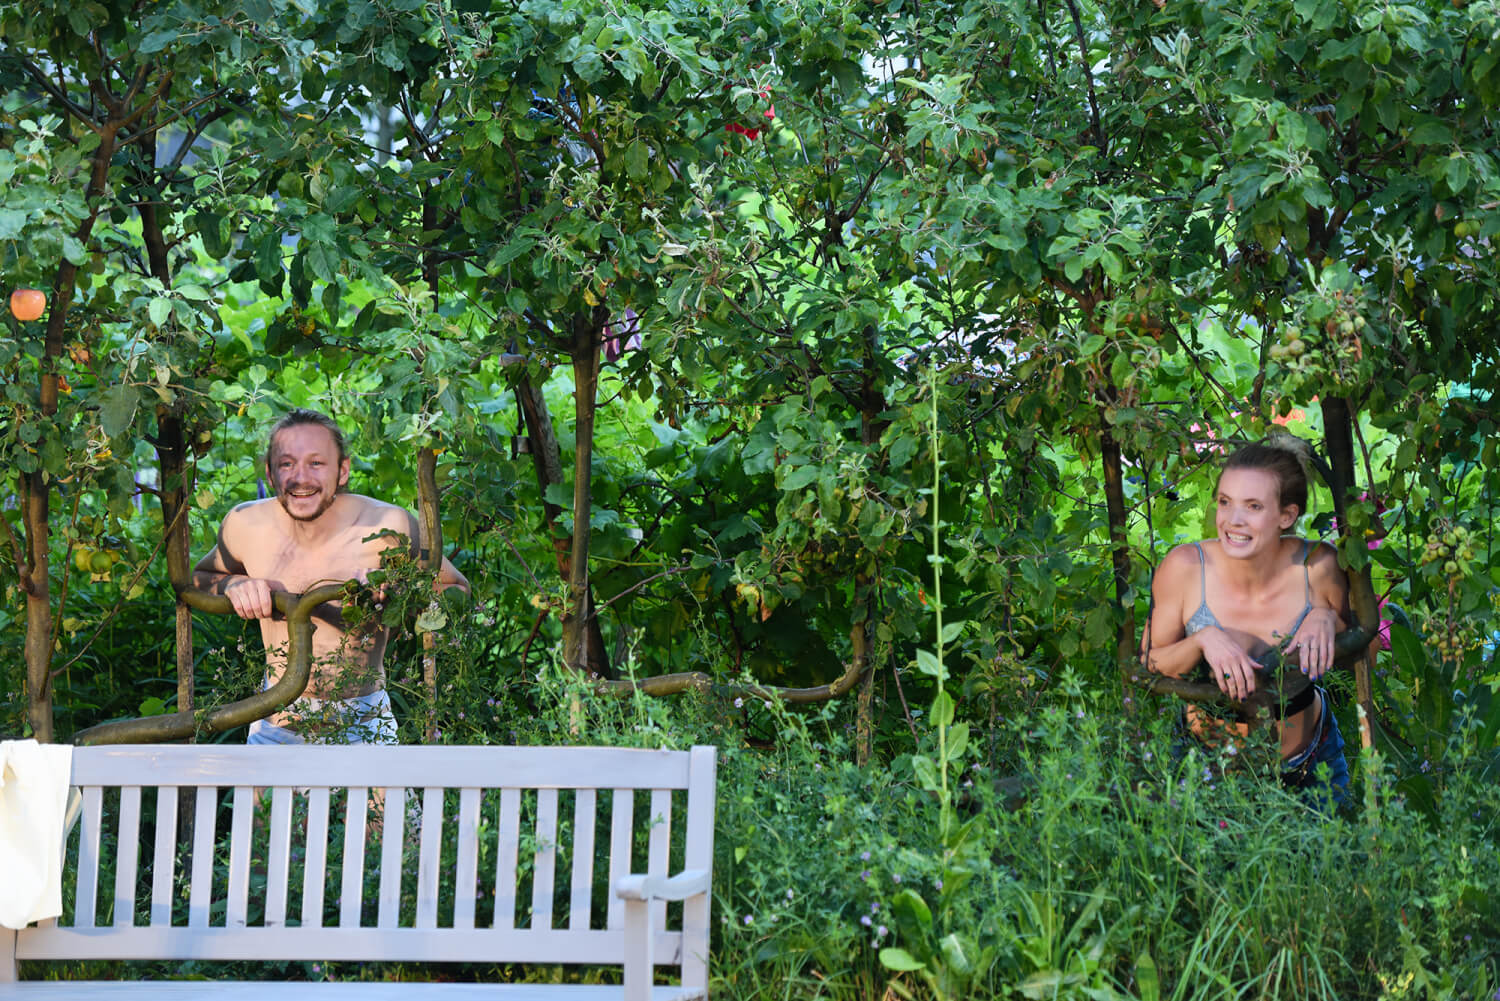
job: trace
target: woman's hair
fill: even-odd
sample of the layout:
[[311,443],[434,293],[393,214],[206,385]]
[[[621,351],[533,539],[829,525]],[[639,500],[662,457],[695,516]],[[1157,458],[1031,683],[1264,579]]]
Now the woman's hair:
[[1278,481],[1278,501],[1281,506],[1296,505],[1299,515],[1307,512],[1308,488],[1304,452],[1307,448],[1306,443],[1290,435],[1279,435],[1261,442],[1244,445],[1229,456],[1223,467],[1223,471],[1234,469],[1257,469],[1272,473]]

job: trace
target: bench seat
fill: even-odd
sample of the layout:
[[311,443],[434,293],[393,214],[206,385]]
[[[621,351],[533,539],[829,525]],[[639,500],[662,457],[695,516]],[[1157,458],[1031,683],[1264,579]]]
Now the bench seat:
[[[0,985],[0,997],[22,1001],[295,1001],[306,996],[317,1001],[620,1001],[621,987],[606,985],[506,984],[463,984],[423,982],[381,983],[329,982],[229,981],[31,981]],[[653,986],[649,1001],[695,1001],[704,997],[702,990],[677,986]]]

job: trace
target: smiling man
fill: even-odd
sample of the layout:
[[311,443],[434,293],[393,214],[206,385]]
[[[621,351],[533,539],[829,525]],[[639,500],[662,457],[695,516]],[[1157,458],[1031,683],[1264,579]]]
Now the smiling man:
[[[419,534],[417,518],[404,508],[346,491],[351,466],[342,433],[332,418],[312,410],[294,409],[271,429],[265,471],[275,496],[238,505],[224,519],[216,545],[195,567],[195,585],[229,598],[237,616],[259,620],[267,656],[266,688],[284,673],[288,626],[272,605],[272,591],[302,593],[320,585],[353,579],[365,581],[370,571],[380,568],[382,554],[399,543],[388,532],[411,539],[414,553]],[[251,725],[247,743],[300,743],[307,739],[358,742],[396,743],[396,724],[385,687],[383,659],[390,631],[373,621],[348,629],[338,602],[328,602],[313,612],[312,675],[303,697],[282,712]],[[468,592],[468,580],[444,558],[437,580],[438,590],[456,586]]]

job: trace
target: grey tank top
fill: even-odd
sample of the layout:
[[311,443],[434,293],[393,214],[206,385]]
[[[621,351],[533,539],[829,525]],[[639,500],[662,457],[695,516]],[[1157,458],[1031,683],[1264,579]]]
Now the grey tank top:
[[[1223,628],[1209,607],[1206,600],[1206,559],[1200,543],[1195,542],[1200,564],[1200,604],[1186,622],[1184,628],[1188,636],[1211,626]],[[1310,546],[1308,540],[1303,539],[1301,551],[1298,558],[1304,565],[1306,600],[1304,608],[1290,628],[1284,635],[1289,636],[1294,635],[1313,606],[1311,598],[1310,579],[1307,563],[1307,558]]]

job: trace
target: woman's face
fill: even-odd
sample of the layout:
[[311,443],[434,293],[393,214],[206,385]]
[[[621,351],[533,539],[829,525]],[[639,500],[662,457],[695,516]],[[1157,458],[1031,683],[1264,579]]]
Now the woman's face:
[[1220,479],[1216,500],[1216,526],[1218,539],[1224,552],[1232,557],[1247,558],[1274,548],[1283,532],[1291,527],[1300,512],[1295,505],[1281,506],[1279,496],[1279,481],[1275,474],[1267,470],[1243,468],[1225,470]]

